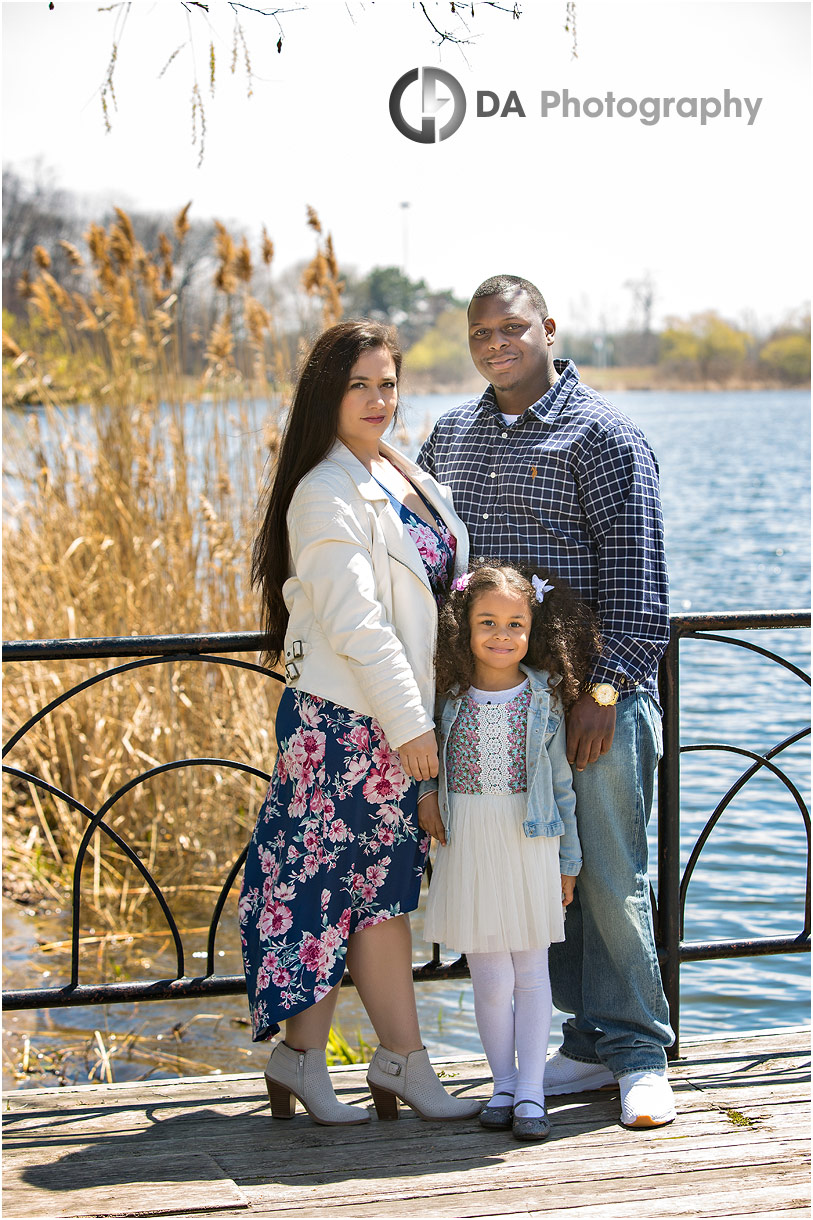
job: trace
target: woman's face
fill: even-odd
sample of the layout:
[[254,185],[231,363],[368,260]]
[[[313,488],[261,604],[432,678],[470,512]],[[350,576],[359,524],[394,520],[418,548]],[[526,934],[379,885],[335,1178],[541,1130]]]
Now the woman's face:
[[379,440],[391,424],[397,405],[397,376],[393,356],[387,348],[381,347],[363,351],[351,370],[347,388],[340,403],[336,436],[361,460],[377,455]]

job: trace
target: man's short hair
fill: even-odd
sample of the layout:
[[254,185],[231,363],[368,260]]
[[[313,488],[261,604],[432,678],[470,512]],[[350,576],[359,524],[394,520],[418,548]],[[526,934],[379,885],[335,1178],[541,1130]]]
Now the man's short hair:
[[503,274],[491,277],[483,282],[474,292],[471,300],[497,295],[511,295],[517,291],[524,292],[537,310],[543,320],[548,317],[548,313],[545,299],[537,287],[526,279],[512,275]]

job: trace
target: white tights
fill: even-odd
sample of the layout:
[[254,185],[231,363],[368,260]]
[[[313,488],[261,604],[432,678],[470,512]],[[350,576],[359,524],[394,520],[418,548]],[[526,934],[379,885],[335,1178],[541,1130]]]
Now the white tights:
[[479,1033],[493,1077],[493,1093],[490,1105],[509,1105],[513,1099],[535,1103],[529,1106],[517,1106],[518,1117],[537,1116],[544,1111],[544,1070],[552,1016],[552,1005],[548,966],[548,949],[544,948],[517,952],[471,953],[467,955],[473,986],[475,1015]]

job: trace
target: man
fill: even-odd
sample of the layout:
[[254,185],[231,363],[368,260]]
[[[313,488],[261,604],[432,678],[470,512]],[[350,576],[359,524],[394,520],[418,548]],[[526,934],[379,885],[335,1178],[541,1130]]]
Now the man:
[[661,741],[655,670],[669,638],[668,597],[657,464],[642,432],[594,391],[581,384],[573,362],[553,360],[555,324],[537,287],[515,276],[495,276],[477,288],[467,311],[472,362],[489,384],[482,396],[448,412],[437,424],[420,452],[418,463],[452,490],[455,507],[470,532],[471,553],[544,567],[564,578],[598,611],[605,646],[591,669],[590,683],[569,714],[567,736],[584,862],[567,918],[565,943],[551,946],[550,963],[554,1003],[574,1015],[563,1025],[563,1046],[546,1064],[545,1093],[570,1093],[620,1084],[623,1124],[635,1127],[660,1126],[676,1117],[663,1049],[674,1041],[657,962],[649,899],[646,832]]

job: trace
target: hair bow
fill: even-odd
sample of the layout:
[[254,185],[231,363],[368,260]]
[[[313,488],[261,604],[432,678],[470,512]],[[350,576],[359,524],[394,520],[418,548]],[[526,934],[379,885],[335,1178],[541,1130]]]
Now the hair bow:
[[466,572],[455,578],[451,586],[451,590],[457,592],[462,592],[466,590],[470,582],[472,575],[470,572]]
[[531,580],[536,599],[539,603],[543,602],[545,594],[553,591],[554,585],[538,577],[537,575],[532,575]]

